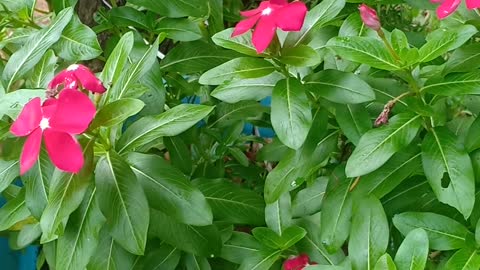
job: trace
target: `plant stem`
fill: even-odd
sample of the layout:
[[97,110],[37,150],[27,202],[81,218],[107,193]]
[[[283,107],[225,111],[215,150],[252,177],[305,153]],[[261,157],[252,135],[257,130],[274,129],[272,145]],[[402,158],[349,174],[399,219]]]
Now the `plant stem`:
[[400,57],[393,48],[390,43],[386,38],[384,33],[382,29],[381,29],[377,31],[377,33],[384,43],[392,56],[398,61],[401,61],[401,59]]

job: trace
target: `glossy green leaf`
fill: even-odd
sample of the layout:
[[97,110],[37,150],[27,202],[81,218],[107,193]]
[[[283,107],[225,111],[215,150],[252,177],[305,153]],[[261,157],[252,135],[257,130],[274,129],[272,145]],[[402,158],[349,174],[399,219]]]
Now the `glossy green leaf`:
[[129,0],[130,3],[147,8],[149,10],[162,15],[173,18],[190,16],[197,17],[202,17],[207,15],[208,11],[207,5],[201,0],[193,0],[189,1],[185,0],[158,1],[144,0]]
[[18,115],[21,111],[24,105],[29,101],[34,98],[39,97],[43,98],[45,95],[44,89],[39,90],[25,89],[21,89],[13,92],[8,93],[2,96],[0,100],[0,116],[8,115],[11,119],[16,119]]
[[280,236],[272,230],[268,228],[262,227],[253,228],[252,233],[257,240],[264,245],[274,249],[282,249],[284,250],[290,247],[299,241],[305,236],[307,232],[302,228],[298,226],[290,226],[283,231],[281,236]]
[[0,231],[4,231],[15,225],[17,223],[28,218],[30,214],[25,202],[25,189],[22,189],[18,195],[14,199],[10,200],[0,208]]
[[336,70],[324,70],[317,73],[311,74],[305,78],[305,83],[306,89],[316,96],[322,97],[333,102],[344,104],[353,104],[367,102],[375,99],[375,93],[369,85],[359,77],[353,74]]
[[386,253],[380,257],[376,263],[374,268],[372,269],[377,270],[397,270],[397,268],[393,260],[389,254],[387,253]]
[[186,269],[187,270],[210,270],[212,269],[208,261],[205,257],[201,257],[190,254],[186,254],[184,258],[184,262]]
[[213,42],[217,45],[227,49],[233,50],[243,54],[256,57],[265,55],[265,53],[258,55],[252,41],[252,33],[248,32],[242,35],[231,37],[233,32],[234,28],[230,28],[222,31],[216,34],[212,38]]
[[447,96],[452,96],[472,94],[480,94],[480,72],[475,71],[468,73],[460,73],[450,74],[444,77],[444,78],[427,81],[425,86],[420,90],[430,93],[438,95]]
[[13,83],[25,75],[39,62],[50,47],[60,39],[62,31],[70,21],[73,15],[73,8],[68,8],[61,11],[49,27],[45,28],[31,36],[25,45],[11,56],[3,72],[2,77],[5,83],[7,91],[11,90]]
[[272,108],[271,119],[272,125],[276,134],[281,141],[290,148],[297,149],[302,146],[312,125],[312,118],[311,109],[308,98],[300,81],[292,78],[287,78],[287,79],[279,81],[274,88],[272,96]]
[[306,67],[315,66],[320,64],[321,60],[320,56],[315,50],[310,47],[306,45],[301,45],[301,44],[297,46],[292,48],[286,48],[282,50],[281,55],[279,59],[282,63],[289,65],[301,67]]
[[299,217],[311,215],[315,213],[320,211],[325,194],[328,181],[328,177],[320,177],[311,185],[303,189],[298,192],[293,200],[292,205],[292,213],[293,217]]
[[36,163],[26,174],[22,176],[22,180],[25,185],[26,189],[26,202],[27,206],[34,217],[39,221],[48,203],[48,195],[50,191],[49,189],[53,173],[55,169],[48,156],[47,152],[44,149],[40,154],[39,158]]
[[60,57],[68,61],[77,62],[77,61],[94,59],[102,53],[102,51],[95,32],[87,26],[81,23],[80,19],[76,16],[73,17],[69,24],[65,27],[59,40],[54,47]]
[[48,50],[43,56],[39,62],[35,66],[32,71],[32,72],[27,81],[27,87],[32,88],[47,88],[48,83],[53,79],[54,75],[55,68],[58,59],[55,55],[54,50]]
[[284,47],[295,47],[300,44],[307,44],[310,39],[312,39],[316,29],[320,28],[335,18],[345,6],[345,0],[325,0],[311,9],[307,14],[301,30],[297,32],[289,32],[285,41]]
[[15,179],[15,178],[19,176],[19,161],[17,160],[12,160],[8,161],[0,159],[0,192],[3,192]]
[[256,78],[265,76],[275,71],[274,67],[271,63],[260,58],[245,57],[241,57],[229,61],[203,73],[199,80],[199,84],[210,85],[219,85],[225,82],[231,81],[235,79],[241,79]]
[[404,235],[406,235],[411,231],[417,228],[422,228],[427,232],[430,248],[436,250],[451,250],[460,248],[464,246],[466,237],[470,232],[460,223],[448,217],[433,213],[425,212],[407,212],[393,216],[393,223],[398,230]]
[[291,198],[288,192],[282,195],[278,200],[272,203],[266,205],[265,210],[265,219],[267,226],[279,235],[282,235],[282,232],[292,224],[291,205]]
[[480,268],[480,255],[476,249],[466,247],[468,248],[463,248],[458,251],[450,257],[445,266],[445,269],[454,269],[471,270],[475,270]]
[[265,224],[265,215],[264,211],[265,205],[263,198],[255,192],[238,186],[222,179],[199,179],[192,182],[205,196],[212,209],[214,220],[230,222],[236,224],[242,224],[261,225]]
[[162,18],[157,24],[155,28],[155,32],[162,32],[166,33],[167,37],[174,40],[178,41],[182,41],[184,42],[197,40],[202,38],[202,34],[198,24],[199,23],[186,18]]
[[119,27],[125,27],[132,26],[136,28],[147,30],[151,30],[152,26],[150,22],[144,13],[132,7],[128,6],[122,6],[118,7],[111,8],[108,13],[111,23]]
[[386,70],[400,70],[402,67],[400,63],[393,57],[383,43],[379,39],[368,37],[337,37],[332,39],[327,43],[327,47],[333,49],[337,55],[344,59],[359,63],[365,64],[375,68]]
[[480,148],[480,136],[477,135],[480,134],[480,119],[478,116],[470,126],[467,135],[465,139],[465,147],[466,149],[469,153],[475,150]]
[[223,246],[221,254],[221,257],[229,261],[239,264],[241,264],[244,258],[250,257],[259,252],[262,247],[262,245],[250,234],[239,232],[233,232],[232,236]]
[[476,43],[463,46],[453,52],[445,64],[444,75],[452,72],[469,72],[475,69],[480,67],[480,44],[474,44]]
[[95,172],[95,181],[98,193],[97,198],[101,210],[107,221],[106,225],[115,241],[131,253],[139,255],[143,255],[145,248],[150,216],[149,217],[148,203],[144,192],[139,184],[135,175],[128,164],[119,155],[112,151],[109,151],[101,158],[97,164]]
[[282,251],[280,250],[261,250],[261,251],[254,254],[253,256],[245,258],[245,259],[242,263],[238,269],[239,270],[269,270],[272,265],[279,259]]
[[474,205],[475,199],[475,176],[470,158],[463,146],[458,144],[455,135],[447,129],[442,127],[433,129],[426,135],[422,144],[422,161],[425,174],[429,182],[439,201],[445,203],[454,207],[462,213],[465,218],[469,217]]
[[396,253],[395,258],[395,263],[399,270],[421,270],[425,269],[429,251],[429,243],[428,236],[425,230],[420,228],[418,228],[409,232],[406,236]]
[[362,135],[371,129],[372,125],[370,117],[366,108],[362,105],[346,104],[347,105],[339,104],[335,107],[336,109],[336,118],[337,122],[345,135],[353,144],[357,145]]
[[125,99],[120,99],[108,104],[100,109],[96,114],[94,119],[90,126],[91,130],[95,129],[101,126],[106,127],[110,127],[119,124],[123,123],[127,118],[136,114],[141,111],[145,104],[141,101],[137,99],[127,98],[123,98]]
[[133,47],[134,39],[133,32],[128,32],[122,36],[108,58],[101,74],[99,77],[105,86],[111,87],[112,83],[117,83],[118,79],[122,73],[122,71],[128,61],[128,57]]
[[127,160],[142,186],[149,201],[150,206],[159,210],[181,222],[187,224],[199,226],[204,226],[212,224],[213,215],[205,197],[198,189],[194,187],[186,176],[182,172],[168,164],[161,156],[135,153],[129,153]]
[[213,109],[213,107],[203,105],[181,104],[161,114],[154,116],[148,116],[140,119],[133,124],[124,132],[117,145],[117,149],[119,149],[119,153],[134,149],[150,142],[162,136],[174,136],[179,134],[190,128],[202,119],[206,117]]
[[163,142],[165,146],[168,150],[170,158],[172,165],[181,170],[185,175],[191,175],[192,171],[193,163],[190,150],[186,143],[181,138],[177,136],[171,137],[164,137]]
[[71,270],[75,269],[84,270],[95,251],[99,240],[99,232],[103,225],[105,220],[101,212],[96,198],[97,194],[96,189],[92,189],[89,193],[87,193],[79,209],[72,214],[66,227],[64,235],[60,236],[57,242],[57,252],[56,269],[62,269]]
[[378,199],[373,196],[369,196],[360,200],[354,208],[350,236],[348,245],[348,249],[352,263],[353,269],[374,269],[374,266],[377,261],[385,252],[388,246],[389,238],[389,225],[382,205]]
[[396,115],[390,120],[389,124],[369,131],[362,136],[359,143],[347,162],[346,171],[347,176],[354,177],[364,175],[377,169],[387,162],[395,153],[407,146],[416,136],[421,124],[421,116],[405,113]]
[[176,222],[175,220],[159,211],[151,209],[151,223],[149,233],[150,234],[171,245],[181,250],[200,256],[209,257],[213,255],[220,255],[221,241],[219,232],[215,226],[213,225],[198,227],[184,224]]
[[175,270],[180,260],[181,255],[181,251],[176,248],[171,246],[167,244],[162,243],[160,246],[153,249],[150,253],[146,255],[145,260],[143,264],[143,269],[162,270]]

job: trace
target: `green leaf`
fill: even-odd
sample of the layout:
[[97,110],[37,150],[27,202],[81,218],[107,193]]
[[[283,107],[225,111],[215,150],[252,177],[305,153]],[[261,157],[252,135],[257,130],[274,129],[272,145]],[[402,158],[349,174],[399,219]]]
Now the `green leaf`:
[[307,14],[301,30],[297,32],[289,32],[285,41],[284,47],[295,47],[300,44],[306,44],[312,39],[315,34],[315,30],[323,26],[334,19],[340,12],[344,8],[345,4],[345,0],[324,0],[319,4],[312,8]]
[[321,61],[320,55],[313,49],[309,46],[301,44],[292,48],[286,48],[282,50],[281,55],[279,59],[282,63],[289,65],[301,67],[307,67],[319,65]]
[[368,112],[365,106],[361,105],[350,104],[342,105],[344,104],[340,104],[336,105],[336,111],[335,116],[338,123],[342,131],[345,135],[353,144],[358,145],[360,139],[367,131],[371,129],[372,125]]
[[445,265],[445,269],[454,269],[471,270],[475,270],[480,268],[480,255],[478,254],[478,250],[471,248],[466,247],[468,248],[463,248],[456,252],[456,253],[452,255]]
[[320,235],[321,241],[325,246],[329,252],[337,251],[344,243],[348,237],[350,231],[352,212],[352,198],[349,191],[352,180],[343,179],[337,180],[335,175],[332,175],[328,184],[325,197],[322,205],[321,218]]
[[19,161],[17,160],[13,160],[7,161],[0,159],[0,192],[3,192],[15,179],[15,178],[19,176]]
[[314,183],[306,188],[299,191],[296,195],[292,203],[292,213],[293,217],[299,217],[311,215],[315,213],[320,211],[325,194],[328,181],[328,178],[324,177],[319,177],[321,178],[316,179]]
[[270,204],[267,204],[265,208],[265,220],[268,227],[281,236],[283,232],[286,228],[290,227],[292,222],[291,207],[291,198],[288,192],[282,195],[278,200]]
[[191,254],[186,254],[184,258],[184,263],[186,267],[186,270],[211,270],[211,267],[207,259],[203,257],[199,257]]
[[4,231],[15,225],[17,223],[28,218],[30,214],[25,202],[25,189],[22,189],[18,195],[14,198],[6,203],[0,210],[0,231]]
[[113,83],[117,83],[119,77],[128,60],[128,57],[133,47],[134,39],[133,32],[128,32],[122,36],[115,47],[112,51],[109,57],[106,62],[103,70],[99,78],[103,82],[105,86],[109,86]]
[[461,248],[465,246],[465,238],[471,233],[462,224],[448,217],[433,213],[425,212],[407,212],[393,216],[393,223],[398,230],[404,235],[406,235],[411,231],[417,228],[423,228],[427,233],[429,240],[430,249],[437,250],[451,250]]
[[231,81],[235,79],[241,79],[256,78],[265,76],[275,71],[274,66],[269,62],[265,60],[260,58],[246,57],[241,57],[229,61],[203,73],[199,80],[199,84],[210,85],[219,85],[225,82]]
[[463,146],[457,143],[457,137],[446,128],[434,128],[426,135],[422,144],[422,161],[425,174],[429,182],[439,201],[445,203],[454,207],[462,213],[465,218],[469,217],[475,202],[475,176],[470,158]]
[[383,254],[376,263],[374,268],[372,269],[377,270],[397,270],[397,268],[394,262],[391,257],[388,253]]
[[102,51],[95,32],[87,26],[81,23],[80,19],[76,16],[73,16],[73,18],[63,31],[59,41],[55,45],[54,47],[60,57],[68,61],[77,62],[77,61],[94,59],[102,53]]
[[348,245],[348,249],[352,263],[353,269],[372,269],[377,261],[385,252],[388,246],[389,238],[389,228],[387,218],[383,209],[383,207],[379,200],[373,196],[368,196],[370,197],[363,198],[358,202],[356,202],[358,208],[353,211],[353,217],[349,241]]
[[357,76],[351,73],[334,70],[325,70],[312,74],[305,78],[305,83],[306,89],[316,96],[322,97],[333,102],[344,104],[351,104],[362,103],[376,99],[375,98],[375,93],[369,85]]
[[327,47],[333,49],[338,55],[344,59],[359,63],[365,64],[375,68],[386,70],[398,70],[402,68],[401,66],[390,53],[383,43],[378,39],[370,37],[337,37],[332,39],[327,43]]
[[190,42],[182,43],[171,50],[161,62],[161,70],[178,72],[184,74],[190,74],[200,72],[214,68],[228,61],[238,57],[238,54],[225,50],[221,50],[216,46],[200,41]]
[[162,136],[174,136],[180,134],[194,125],[199,121],[207,116],[213,109],[213,107],[203,105],[181,104],[161,114],[154,116],[148,116],[140,119],[130,126],[121,137],[117,145],[120,153],[131,150],[148,143]]
[[302,228],[294,225],[287,228],[283,231],[281,236],[280,236],[272,230],[268,228],[262,227],[253,228],[252,233],[257,240],[263,244],[271,248],[276,249],[283,249],[283,250],[287,249],[305,237],[307,232]]
[[216,126],[220,128],[224,128],[227,126],[237,122],[247,120],[251,118],[256,119],[260,117],[263,113],[267,111],[259,102],[251,101],[243,101],[233,104],[223,103],[219,103],[215,111],[217,117],[216,121],[208,126]]
[[347,162],[346,171],[347,176],[354,177],[364,175],[377,169],[387,162],[392,156],[395,153],[407,146],[416,136],[421,125],[421,119],[419,115],[414,115],[407,113],[395,115],[390,121],[388,125],[373,129],[364,134],[361,138],[358,145],[350,157]]
[[192,184],[198,188],[205,196],[212,209],[215,220],[229,222],[236,224],[240,224],[261,225],[265,224],[265,211],[264,213],[265,204],[263,198],[253,191],[241,187],[223,179],[196,179]]
[[232,34],[235,28],[229,28],[215,34],[212,38],[213,42],[217,45],[227,49],[233,50],[243,54],[255,57],[263,56],[267,55],[265,53],[257,54],[256,50],[252,42],[252,33],[248,32],[244,34],[238,36],[232,37]]
[[205,197],[198,189],[194,187],[186,176],[180,171],[169,164],[160,156],[135,153],[128,153],[127,160],[143,188],[147,197],[150,206],[161,211],[182,223],[199,226],[204,226],[212,224],[213,217],[212,212]]
[[136,256],[130,253],[125,250],[118,244],[115,241],[109,234],[106,227],[99,233],[100,239],[98,245],[87,267],[87,270],[129,270],[134,269],[135,265],[137,261]]
[[356,191],[360,193],[371,194],[375,195],[378,198],[382,198],[394,189],[406,179],[416,172],[422,170],[421,153],[418,147],[410,147],[405,150],[397,153],[380,168],[362,177],[360,182],[356,188]]
[[127,69],[123,70],[117,81],[113,81],[113,86],[107,91],[107,95],[106,99],[110,101],[114,101],[123,98],[131,96],[135,96],[135,93],[132,93],[135,89],[134,85],[139,82],[137,81],[148,72],[156,62],[160,35],[147,51],[142,56],[139,61],[133,64]]
[[10,91],[13,83],[25,75],[39,62],[50,47],[60,39],[62,31],[70,21],[73,15],[73,8],[68,8],[61,11],[49,27],[43,29],[32,35],[22,48],[14,53],[9,59],[9,60],[3,71],[2,77],[6,84],[5,90]]
[[57,242],[57,252],[56,269],[60,269],[71,270],[75,269],[84,270],[94,253],[99,241],[99,232],[105,222],[105,219],[100,211],[96,196],[97,196],[96,189],[93,188],[85,197],[79,209],[72,214],[69,220],[63,236],[60,236]]
[[465,139],[465,147],[466,149],[469,153],[474,151],[475,150],[480,148],[480,136],[477,135],[480,134],[480,117],[476,117],[474,121],[470,126],[467,135]]
[[151,209],[151,224],[149,234],[150,234],[171,245],[181,250],[200,256],[209,257],[212,255],[216,255],[220,254],[221,244],[220,233],[214,225],[196,227],[189,225],[176,222],[175,220],[159,211]]
[[225,243],[224,243],[220,257],[224,259],[232,262],[237,264],[241,264],[244,259],[250,257],[259,252],[262,246],[255,239],[252,235],[246,233],[238,232],[234,231],[231,238]]
[[36,64],[29,77],[27,81],[27,86],[30,88],[41,88],[46,89],[49,82],[53,79],[54,75],[55,67],[57,63],[57,59],[58,59],[55,55],[53,50],[48,50],[43,56],[38,64]]
[[272,106],[271,119],[272,125],[279,139],[287,146],[294,149],[299,149],[304,143],[312,124],[312,117],[310,105],[306,94],[300,81],[289,77],[289,78],[279,81],[274,88],[272,96]]
[[453,72],[469,72],[480,67],[480,44],[468,44],[470,45],[463,46],[452,53],[445,64],[444,72],[442,73],[447,74]]
[[239,270],[269,270],[272,265],[279,259],[282,251],[280,250],[261,250],[261,251],[254,254],[253,256],[245,258],[245,259],[242,263],[238,269]]
[[162,1],[140,0],[129,0],[128,2],[138,6],[142,6],[153,12],[169,17],[173,18],[190,16],[195,17],[203,17],[208,14],[208,7],[203,0],[180,0]]
[[89,128],[92,130],[97,128],[101,126],[106,127],[110,127],[119,124],[123,123],[127,118],[136,114],[141,111],[145,104],[141,101],[137,99],[127,98],[123,98],[125,99],[120,99],[108,104],[100,109],[96,114],[94,119]]
[[253,100],[257,101],[271,95],[274,87],[278,81],[284,77],[280,73],[274,72],[264,77],[249,79],[240,79],[225,83],[215,88],[210,94],[214,97],[225,102],[230,103],[236,103],[242,101],[249,100]]
[[63,233],[62,223],[77,209],[83,200],[84,196],[91,181],[91,176],[88,175],[64,173],[56,169],[52,177],[49,189],[48,198],[48,202],[40,219],[40,224],[43,232],[41,240],[41,243],[46,243],[54,240],[58,238],[58,235]]
[[148,253],[145,258],[142,269],[163,270],[175,270],[180,260],[181,255],[181,251],[176,248],[171,246],[167,244],[162,243],[158,248],[156,248]]
[[191,152],[189,148],[186,144],[181,138],[177,136],[171,137],[164,137],[163,142],[168,151],[172,165],[180,169],[183,173],[187,175],[191,175],[192,171],[193,163],[191,155]]
[[11,119],[16,119],[18,115],[21,111],[26,103],[32,99],[38,97],[44,97],[45,93],[44,89],[38,90],[25,89],[21,89],[13,92],[8,93],[0,97],[0,118],[7,114]]
[[108,13],[110,22],[118,27],[127,27],[131,26],[137,28],[151,31],[152,27],[150,22],[147,17],[144,13],[132,7],[128,6],[122,6],[118,7],[113,7]]
[[14,235],[10,235],[11,239],[11,241],[15,241],[16,248],[21,249],[27,248],[28,246],[33,244],[41,235],[42,233],[40,225],[37,221],[36,223],[23,225],[23,227],[16,237]]
[[26,202],[27,206],[34,217],[39,221],[48,203],[48,197],[50,185],[53,173],[55,168],[51,162],[46,151],[42,150],[40,154],[39,158],[36,163],[26,174],[22,176],[23,183],[25,184],[26,190]]
[[159,33],[162,32],[166,33],[167,37],[174,40],[179,41],[185,42],[197,40],[202,38],[202,34],[200,29],[198,23],[186,18],[163,18],[156,24],[155,31]]
[[399,270],[424,270],[428,258],[429,248],[428,236],[425,230],[420,228],[418,228],[409,232],[397,251],[395,258],[395,263]]
[[143,255],[145,249],[149,219],[148,203],[144,192],[138,183],[135,175],[128,165],[119,155],[112,151],[105,154],[99,161],[96,167],[95,174],[95,180],[98,193],[98,201],[103,214],[107,220],[106,224],[112,237],[123,247],[132,254]]
[[476,71],[468,73],[457,73],[448,75],[443,78],[431,80],[427,81],[424,87],[420,91],[425,91],[436,95],[447,96],[454,96],[472,94],[476,95],[480,94],[480,72]]

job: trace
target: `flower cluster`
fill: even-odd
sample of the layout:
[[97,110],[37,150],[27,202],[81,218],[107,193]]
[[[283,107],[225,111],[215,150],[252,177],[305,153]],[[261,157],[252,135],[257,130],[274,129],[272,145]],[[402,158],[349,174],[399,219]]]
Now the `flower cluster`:
[[283,269],[286,270],[302,270],[307,266],[311,265],[315,265],[318,264],[314,262],[310,262],[310,260],[308,256],[304,254],[294,257],[292,257],[286,260],[283,265]]
[[[461,0],[430,0],[430,2],[435,3],[439,3],[440,5],[437,9],[437,15],[440,19],[444,19],[450,15],[457,9],[461,2]],[[480,7],[480,0],[466,0],[466,4],[467,8],[471,10]]]
[[255,27],[252,38],[252,42],[256,49],[257,53],[261,53],[266,50],[276,34],[276,29],[279,28],[284,31],[298,31],[302,28],[307,11],[307,7],[303,2],[297,1],[290,3],[286,0],[271,0],[267,1],[262,1],[258,8],[252,10],[240,12],[245,19],[239,22],[236,26],[232,34],[232,38],[245,33],[249,30]]
[[[50,83],[47,90],[48,97],[42,104],[40,98],[34,98],[25,105],[18,117],[12,125],[10,130],[13,135],[20,137],[28,136],[24,145],[20,159],[20,171],[22,175],[30,169],[38,159],[42,140],[42,136],[48,154],[54,165],[59,169],[67,172],[78,173],[84,165],[83,151],[75,136],[82,133],[86,130],[96,114],[95,106],[88,96],[79,90],[84,89],[99,93],[105,92],[103,85],[87,67],[80,65],[72,65],[65,70],[59,73]],[[58,89],[60,85],[64,85],[62,89]]]

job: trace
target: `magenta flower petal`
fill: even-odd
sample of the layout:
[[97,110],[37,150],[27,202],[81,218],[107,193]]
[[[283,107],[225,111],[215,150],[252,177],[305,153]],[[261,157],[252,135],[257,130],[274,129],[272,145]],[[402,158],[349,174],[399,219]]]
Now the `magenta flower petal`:
[[50,98],[46,100],[45,100],[42,106],[43,117],[49,119],[53,116],[56,110],[58,100],[54,98]]
[[55,76],[48,85],[48,88],[51,89],[55,89],[59,86],[65,83],[66,79],[71,80],[71,74],[69,71],[65,70]]
[[307,255],[303,254],[296,257],[292,257],[292,258],[286,260],[283,265],[283,269],[286,270],[302,270],[305,266],[309,265],[309,258]]
[[56,130],[63,131],[72,134],[79,134],[85,131],[88,127],[96,112],[95,107],[91,100],[82,92],[70,89],[65,89],[60,93],[57,104],[57,108],[54,115],[50,120],[50,127]]
[[466,5],[468,9],[471,9],[480,8],[480,0],[466,0]]
[[276,5],[281,5],[283,6],[288,4],[288,0],[270,0],[270,3]]
[[75,76],[80,82],[83,88],[84,88],[92,92],[99,93],[104,93],[106,90],[101,81],[96,77],[94,73],[89,70],[86,66],[80,65],[72,65],[72,66],[68,68],[73,70],[72,71]]
[[456,10],[461,2],[461,0],[445,0],[437,9],[437,15],[440,19],[444,19]]
[[42,129],[38,128],[32,132],[28,137],[23,147],[20,159],[20,174],[22,175],[30,169],[35,164],[38,159],[40,151],[41,146],[42,134]]
[[29,134],[34,130],[39,127],[40,123],[42,119],[41,102],[40,98],[34,98],[25,105],[18,117],[12,125],[9,131],[16,136],[25,136]]
[[298,31],[302,28],[307,11],[307,6],[302,2],[297,1],[290,4],[276,11],[275,12],[276,25],[284,31]]
[[259,20],[255,29],[253,33],[252,42],[256,49],[257,53],[263,53],[268,47],[276,33],[276,26],[274,18],[271,16],[264,16]]
[[376,10],[375,10],[364,4],[363,4],[359,6],[359,7],[361,18],[364,24],[368,27],[378,32],[381,28],[381,24],[379,18],[378,18]]
[[50,129],[46,129],[44,132],[45,145],[50,158],[55,166],[61,170],[72,173],[78,173],[82,168],[84,163],[84,159],[82,149],[80,145],[73,136],[67,133]]
[[244,17],[249,17],[254,16],[261,13],[264,9],[269,7],[270,4],[269,1],[262,1],[259,6],[255,9],[246,11],[240,11],[240,14]]
[[445,0],[430,0],[431,3],[441,3]]
[[236,25],[234,30],[232,34],[232,38],[233,37],[243,34],[249,30],[253,28],[253,27],[257,22],[261,15],[259,14],[246,19],[245,19],[241,21]]

